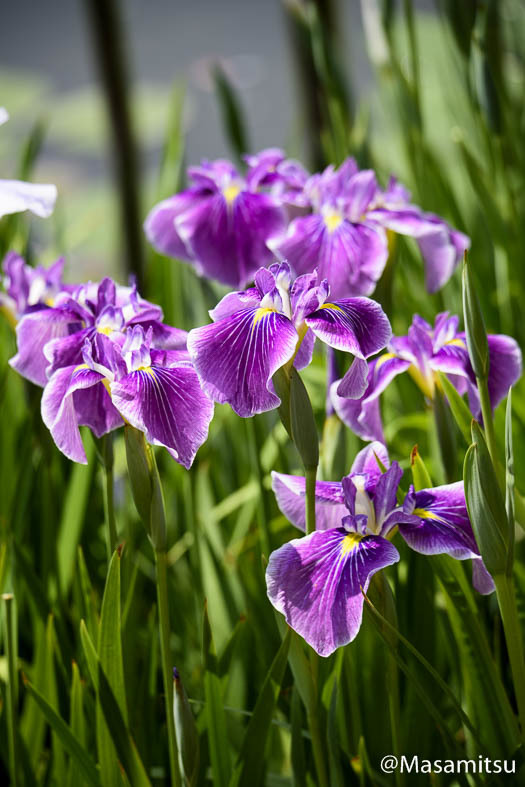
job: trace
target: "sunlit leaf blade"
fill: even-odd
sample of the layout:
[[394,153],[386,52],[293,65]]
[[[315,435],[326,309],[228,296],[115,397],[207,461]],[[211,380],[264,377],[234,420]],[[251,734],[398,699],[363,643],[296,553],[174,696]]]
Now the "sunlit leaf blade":
[[227,730],[217,658],[207,609],[205,605],[204,613],[203,636],[203,655],[205,671],[204,677],[205,709],[209,751],[214,783],[220,787],[228,787],[230,779],[231,771],[230,749],[228,741]]

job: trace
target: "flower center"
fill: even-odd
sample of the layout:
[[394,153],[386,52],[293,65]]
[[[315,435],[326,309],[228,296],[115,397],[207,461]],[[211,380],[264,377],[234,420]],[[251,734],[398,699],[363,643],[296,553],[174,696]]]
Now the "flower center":
[[223,189],[223,195],[228,205],[231,205],[241,191],[241,187],[237,184],[231,184]]
[[330,233],[336,230],[340,226],[343,221],[343,218],[341,214],[335,211],[328,213],[324,216],[324,222],[326,227]]
[[363,537],[356,533],[350,533],[346,535],[341,543],[341,556],[343,557],[352,552],[357,548],[359,544]]

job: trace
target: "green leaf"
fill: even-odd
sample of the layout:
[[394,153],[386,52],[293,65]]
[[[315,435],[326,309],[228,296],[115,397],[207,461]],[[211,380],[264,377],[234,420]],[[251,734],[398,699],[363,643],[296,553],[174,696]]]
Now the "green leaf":
[[465,255],[463,267],[463,307],[466,338],[469,356],[475,374],[478,379],[486,380],[489,372],[489,355],[487,337],[481,309],[475,288],[469,264]]
[[478,731],[486,749],[494,756],[509,755],[515,750],[519,743],[519,734],[516,720],[490,650],[470,583],[466,578],[461,563],[446,555],[437,555],[430,558],[439,580],[446,604],[448,615],[460,654],[460,662],[465,688],[465,696],[469,716]]
[[192,787],[196,784],[198,779],[200,758],[199,743],[199,736],[194,716],[189,704],[185,689],[178,673],[174,672],[174,678],[173,709],[180,770],[185,785]]
[[508,540],[508,558],[507,573],[510,577],[512,573],[514,558],[515,524],[515,484],[514,461],[512,426],[512,388],[510,388],[508,394],[506,409],[505,428],[505,466],[506,470],[505,477],[505,506],[509,525]]
[[203,639],[203,658],[205,667],[204,684],[209,751],[213,776],[213,783],[219,787],[225,787],[229,786],[231,772],[230,749],[227,734],[227,730],[216,653],[206,604],[204,610]]
[[247,153],[250,149],[247,139],[245,123],[238,98],[228,78],[220,66],[215,66],[213,70],[213,77],[218,100],[226,135],[229,142],[239,161],[242,162],[242,156]]
[[60,521],[57,545],[58,573],[61,594],[66,598],[70,587],[74,572],[75,558],[81,535],[90,491],[93,479],[95,447],[93,441],[86,441],[86,449],[87,465],[73,464],[64,502]]
[[290,411],[292,438],[306,469],[316,468],[319,462],[319,438],[311,403],[305,386],[294,366],[290,372]]
[[445,394],[456,423],[465,439],[467,445],[470,445],[471,439],[471,427],[472,415],[465,401],[444,373],[438,372],[439,380]]
[[242,766],[239,775],[235,782],[235,787],[249,787],[260,783],[264,772],[265,754],[265,745],[281,688],[287,662],[291,638],[290,628],[284,637],[263,684],[252,716],[246,731],[238,758],[238,764]]
[[35,701],[42,712],[51,728],[60,741],[62,745],[80,770],[87,783],[96,787],[100,787],[101,783],[96,766],[67,723],[59,716],[51,705],[45,698],[29,681],[25,680],[24,684],[26,690]]
[[465,497],[470,520],[482,558],[489,573],[493,575],[505,573],[508,562],[508,536],[509,528],[505,506],[485,440],[477,422],[473,422],[472,427],[473,444],[469,448],[465,457],[464,468]]
[[[72,668],[72,678],[70,708],[70,727],[73,734],[82,746],[86,747],[86,722],[83,705],[83,692],[84,686],[81,680],[78,665],[73,661]],[[69,763],[68,770],[67,787],[83,787],[84,782],[79,782],[79,775],[76,769],[74,760],[71,758]]]
[[[125,693],[121,637],[120,614],[120,555],[117,549],[113,554],[109,567],[102,603],[97,652],[99,662],[106,675],[112,691],[116,699],[125,724],[127,724],[127,713]],[[108,733],[100,702],[97,702],[97,742],[102,778],[105,783],[118,785],[121,781],[120,771],[113,744]],[[100,701],[100,685],[98,698]]]
[[419,453],[418,447],[417,445],[412,448],[410,459],[411,468],[414,487],[416,491],[423,489],[428,489],[433,487],[432,481],[424,462]]

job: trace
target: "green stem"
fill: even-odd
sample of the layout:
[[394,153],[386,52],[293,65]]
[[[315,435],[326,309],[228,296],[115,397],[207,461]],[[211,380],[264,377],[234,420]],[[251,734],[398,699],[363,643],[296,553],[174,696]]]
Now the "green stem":
[[5,608],[6,637],[8,676],[7,709],[9,764],[11,784],[15,787],[19,784],[18,776],[16,739],[17,723],[17,682],[18,678],[16,667],[16,642],[14,620],[14,597],[12,593],[7,593],[2,596]]
[[[400,710],[399,683],[399,673],[397,663],[392,655],[389,651],[386,655],[387,661],[387,676],[388,696],[389,712],[393,753],[398,759],[401,755],[401,750],[399,732],[401,727]],[[396,769],[395,774],[396,784],[400,787],[404,784],[404,776],[401,769]]]
[[488,448],[494,468],[498,470],[497,453],[497,449],[492,411],[488,388],[487,379],[483,379],[477,378],[477,383],[480,399],[481,408],[483,420],[483,424]]
[[108,560],[110,560],[117,545],[118,539],[114,507],[114,468],[113,437],[110,433],[103,437],[103,444],[102,449],[103,453],[104,473],[104,505],[105,517],[107,525],[107,538]]
[[170,784],[174,787],[181,787],[181,779],[178,760],[178,751],[173,712],[173,691],[172,662],[169,643],[170,637],[170,630],[168,596],[167,570],[168,564],[166,551],[159,551],[155,550],[156,566],[156,577],[159,619],[161,653],[164,693],[168,735],[170,770]]
[[319,714],[318,683],[318,668],[319,658],[316,652],[310,649],[310,661],[315,690],[315,700],[312,707],[308,708],[307,715],[309,728],[311,737],[314,760],[317,773],[317,781],[318,787],[328,787],[329,783],[325,754],[325,748],[322,735]]
[[248,434],[249,449],[251,454],[251,461],[256,471],[261,505],[257,507],[257,517],[259,528],[259,535],[263,554],[268,557],[271,551],[270,545],[269,518],[268,506],[266,496],[266,491],[264,487],[264,472],[261,463],[260,456],[260,452],[255,422],[253,418],[247,418],[245,421]]
[[522,739],[525,735],[525,665],[522,634],[517,609],[515,593],[512,578],[505,575],[494,576],[499,607],[501,614],[512,674],[521,729]]
[[317,466],[312,468],[305,468],[306,484],[306,535],[315,532],[316,526],[315,496],[316,490],[316,484]]

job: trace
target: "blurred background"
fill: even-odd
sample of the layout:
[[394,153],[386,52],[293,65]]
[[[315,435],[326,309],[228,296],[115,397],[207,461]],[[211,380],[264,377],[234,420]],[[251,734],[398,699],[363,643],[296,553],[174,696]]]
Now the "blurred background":
[[[125,0],[116,4],[119,9],[118,39],[122,45],[138,152],[140,178],[150,187],[141,193],[140,216],[144,216],[154,201],[153,183],[158,172],[175,92],[184,102],[185,163],[198,163],[201,159],[231,155],[214,86],[213,69],[218,63],[236,93],[246,122],[246,137],[252,152],[268,146],[283,146],[289,154],[309,158],[307,138],[314,130],[299,96],[309,77],[298,50],[293,20],[294,3],[269,0],[248,3],[241,0],[195,0],[191,2]],[[117,237],[118,192],[110,188],[113,174],[108,117],[102,89],[100,62],[94,45],[91,0],[49,0],[45,4],[24,0],[4,6],[0,31],[0,103],[8,109],[12,119],[0,133],[0,161],[3,177],[15,175],[21,144],[38,122],[43,124],[44,136],[33,179],[57,183],[59,202],[54,227],[34,222],[45,262],[67,249],[70,277],[77,279],[119,272],[121,250]],[[377,7],[375,0],[322,3],[318,4],[331,21],[340,65],[355,102],[360,101],[364,112],[373,111],[377,133],[383,134],[381,113],[363,25],[363,9]],[[419,0],[414,5],[425,40],[421,68],[427,66],[433,86],[428,91],[438,103],[444,99],[437,78],[442,71],[435,68],[435,57],[446,56],[447,46],[433,0]],[[370,34],[381,50],[381,30]],[[399,156],[395,163],[384,161],[394,170],[400,170]]]

